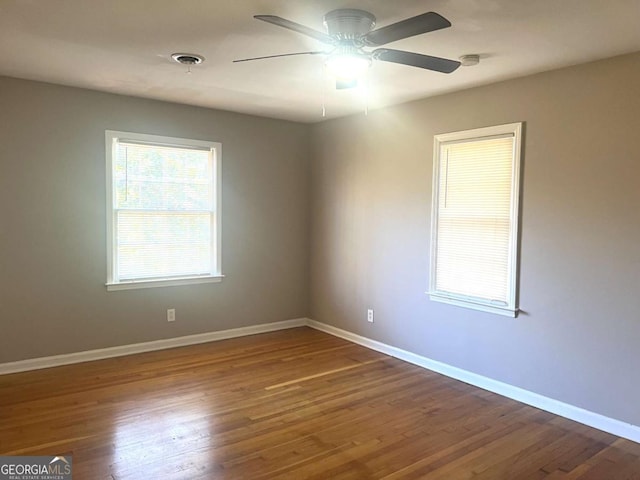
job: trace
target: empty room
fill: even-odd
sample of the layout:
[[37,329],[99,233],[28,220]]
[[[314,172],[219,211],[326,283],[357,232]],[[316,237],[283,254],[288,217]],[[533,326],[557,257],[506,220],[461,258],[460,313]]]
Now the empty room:
[[640,480],[640,47],[639,0],[404,0],[248,1],[187,0],[0,0],[0,313],[0,480],[242,479]]

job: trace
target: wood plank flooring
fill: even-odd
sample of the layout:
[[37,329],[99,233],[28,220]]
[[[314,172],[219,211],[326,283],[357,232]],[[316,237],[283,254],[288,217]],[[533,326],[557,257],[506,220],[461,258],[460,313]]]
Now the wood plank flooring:
[[448,378],[306,327],[272,333],[30,372],[0,376],[0,455],[73,455],[74,480],[169,479],[327,479],[534,480],[640,480],[640,445],[584,426]]

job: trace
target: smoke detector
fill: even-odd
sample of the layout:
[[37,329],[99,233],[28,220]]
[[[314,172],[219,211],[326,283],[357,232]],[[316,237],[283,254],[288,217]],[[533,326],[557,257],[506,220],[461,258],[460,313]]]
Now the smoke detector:
[[462,66],[474,66],[479,64],[480,60],[480,55],[476,54],[468,54],[459,57]]

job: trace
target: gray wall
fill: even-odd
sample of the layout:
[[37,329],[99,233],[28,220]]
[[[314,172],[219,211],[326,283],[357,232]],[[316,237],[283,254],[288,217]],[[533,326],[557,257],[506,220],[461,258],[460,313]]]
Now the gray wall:
[[[315,319],[460,368],[640,426],[640,384],[637,380],[640,355],[640,99],[636,88],[640,75],[640,53],[468,90],[313,126],[315,159],[312,165],[311,236],[311,316]],[[433,134],[519,121],[526,122],[523,178],[520,304],[525,313],[514,319],[432,302],[425,295],[428,285]],[[375,324],[366,323],[366,308],[375,308]]]
[[[23,359],[232,328],[311,315],[315,319],[498,380],[640,426],[640,383],[636,382],[640,355],[640,187],[640,98],[634,88],[640,75],[640,53],[478,88],[311,126],[0,77],[0,199],[3,208],[0,235],[0,363]],[[223,270],[227,276],[221,284],[106,292],[105,188],[104,129],[124,130],[223,142]],[[427,296],[433,134],[517,121],[526,121],[525,136],[520,294],[523,315],[513,319],[431,302]],[[165,310],[176,307],[178,321],[167,324]],[[366,323],[366,308],[375,308],[376,323]]]
[[[0,77],[0,202],[2,209],[0,241],[0,363],[9,361],[161,339],[302,317],[308,314],[308,214],[309,132],[307,126],[268,119]],[[223,143],[223,193],[222,268],[226,277],[222,283],[111,292],[106,292],[105,175],[104,130],[109,129],[218,141]],[[177,322],[166,322],[166,308],[176,308]]]

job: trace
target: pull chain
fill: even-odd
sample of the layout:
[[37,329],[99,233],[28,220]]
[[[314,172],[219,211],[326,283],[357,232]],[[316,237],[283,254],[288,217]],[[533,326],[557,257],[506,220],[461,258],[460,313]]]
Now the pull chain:
[[323,64],[322,85],[321,95],[322,107],[322,118],[326,118],[326,94],[327,72],[327,68],[326,63]]
[[364,110],[365,116],[368,116],[369,106],[370,84],[370,78],[369,71],[367,70],[364,75],[365,85],[365,90],[364,94],[365,96],[364,100],[365,100]]

